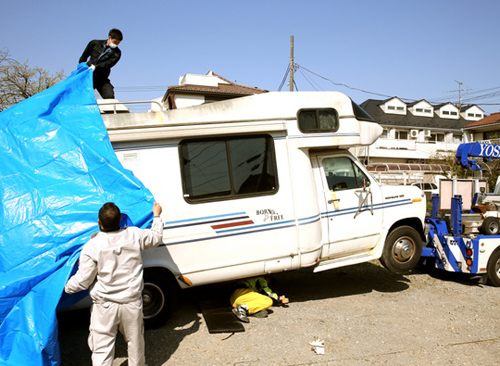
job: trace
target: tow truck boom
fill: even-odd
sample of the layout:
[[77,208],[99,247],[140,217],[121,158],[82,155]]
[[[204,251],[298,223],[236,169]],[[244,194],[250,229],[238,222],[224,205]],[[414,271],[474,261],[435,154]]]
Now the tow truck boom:
[[481,157],[487,159],[489,161],[493,158],[500,158],[500,145],[490,144],[484,143],[474,142],[472,143],[466,143],[460,144],[457,150],[456,159],[456,163],[462,165],[464,168],[474,170],[482,170],[482,164],[478,163],[474,160],[469,160],[470,157]]

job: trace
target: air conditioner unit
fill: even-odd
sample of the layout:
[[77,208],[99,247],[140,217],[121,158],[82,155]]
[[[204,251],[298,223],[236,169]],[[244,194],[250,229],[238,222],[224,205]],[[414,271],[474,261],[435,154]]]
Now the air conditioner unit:
[[415,129],[411,129],[413,130],[410,130],[410,137],[413,138],[417,138],[418,136],[419,131]]
[[431,130],[425,130],[424,133],[425,138],[426,137],[430,137],[431,135]]

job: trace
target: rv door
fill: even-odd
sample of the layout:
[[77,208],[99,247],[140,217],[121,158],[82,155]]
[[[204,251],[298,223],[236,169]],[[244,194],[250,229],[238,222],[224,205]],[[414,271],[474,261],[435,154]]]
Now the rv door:
[[349,155],[320,155],[316,156],[319,174],[323,188],[320,199],[320,203],[325,205],[322,211],[323,228],[328,227],[328,235],[329,245],[324,247],[323,257],[341,256],[356,252],[365,251],[374,247],[380,234],[383,215],[383,210],[377,209],[377,205],[382,199],[380,189],[376,182],[370,180],[369,175],[365,174],[356,161]]

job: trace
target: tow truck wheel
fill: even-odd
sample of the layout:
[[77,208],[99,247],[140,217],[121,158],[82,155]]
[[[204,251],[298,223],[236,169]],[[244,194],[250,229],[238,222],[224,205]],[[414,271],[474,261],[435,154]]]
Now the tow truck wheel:
[[481,231],[486,235],[499,235],[500,223],[498,219],[494,217],[487,217],[483,222],[482,226],[481,227]]
[[497,287],[500,287],[500,250],[496,250],[490,257],[488,261],[487,270],[487,274],[489,279],[491,283],[492,284]]
[[151,329],[157,328],[167,321],[170,317],[177,301],[177,287],[172,278],[159,269],[144,269],[144,288],[142,293],[143,301],[143,310],[145,326],[146,328]]
[[422,241],[418,232],[410,226],[401,226],[390,233],[386,239],[381,259],[380,260],[384,267],[395,273],[406,273],[415,267],[418,263],[420,259],[422,251]]

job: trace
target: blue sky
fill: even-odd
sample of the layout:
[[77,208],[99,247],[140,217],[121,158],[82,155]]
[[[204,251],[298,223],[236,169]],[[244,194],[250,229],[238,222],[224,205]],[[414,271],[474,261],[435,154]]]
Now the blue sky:
[[[294,75],[298,90],[337,90],[345,93],[358,103],[370,99],[384,99],[388,96],[435,102],[458,102],[458,80],[461,84],[463,100],[480,106],[488,113],[500,111],[500,39],[497,26],[500,4],[499,0],[455,1],[329,0],[212,1],[204,0],[123,1],[89,0],[85,2],[19,0],[4,2],[0,16],[0,48],[8,48],[11,58],[54,72],[63,69],[68,76],[76,67],[81,53],[90,40],[107,38],[108,29],[115,27],[123,31],[122,60],[112,69],[111,78],[118,100],[144,100],[162,96],[169,85],[177,85],[179,77],[187,73],[205,74],[210,70],[236,83],[255,86],[272,91],[278,90],[290,61],[290,36],[294,36],[295,62],[300,66]],[[290,90],[286,83],[281,90]]]

